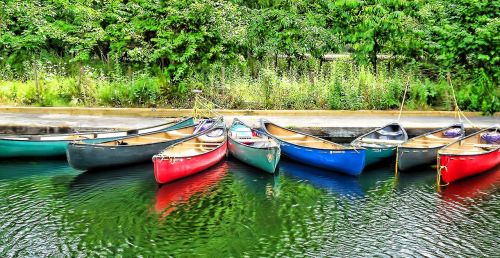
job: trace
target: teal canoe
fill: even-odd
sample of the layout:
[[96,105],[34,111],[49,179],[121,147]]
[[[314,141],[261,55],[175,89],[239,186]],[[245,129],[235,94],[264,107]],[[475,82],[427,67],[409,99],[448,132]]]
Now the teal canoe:
[[408,137],[407,133],[403,127],[398,123],[391,123],[381,127],[373,130],[356,138],[351,144],[353,146],[362,147],[366,149],[366,166],[372,165],[389,158],[395,155],[396,151],[398,145],[403,143],[407,141]]
[[251,128],[238,119],[234,119],[228,133],[228,142],[230,154],[239,160],[245,163],[260,169],[266,172],[273,174],[275,171],[280,159],[281,153],[279,144],[273,139]]
[[194,124],[194,118],[190,117],[180,121],[176,121],[162,124],[156,126],[137,129],[127,131],[111,132],[81,133],[69,134],[35,135],[10,135],[0,137],[0,158],[44,157],[52,157],[65,156],[67,147],[70,142],[77,141],[88,143],[98,143],[103,141],[116,140],[132,135],[138,135],[158,131],[165,131],[172,130]]

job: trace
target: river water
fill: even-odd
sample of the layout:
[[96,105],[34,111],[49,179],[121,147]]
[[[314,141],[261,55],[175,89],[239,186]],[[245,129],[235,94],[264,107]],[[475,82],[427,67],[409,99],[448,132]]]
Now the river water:
[[369,169],[358,178],[328,172],[283,160],[277,175],[266,174],[233,160],[223,162],[203,173],[159,187],[155,183],[152,164],[145,164],[123,168],[91,172],[82,172],[71,169],[63,160],[43,161],[0,161],[0,257],[23,256],[168,256],[305,256],[430,256],[473,257],[494,256],[499,254],[500,218],[500,171],[496,170],[437,190],[435,186],[435,170],[431,169],[401,173],[395,176],[392,166]]

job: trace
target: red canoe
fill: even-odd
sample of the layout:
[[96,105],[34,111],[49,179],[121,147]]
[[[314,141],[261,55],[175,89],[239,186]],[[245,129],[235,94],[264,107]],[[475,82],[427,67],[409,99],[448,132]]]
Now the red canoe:
[[171,146],[167,148],[159,154],[153,157],[155,179],[158,183],[163,184],[198,173],[216,164],[225,157],[227,150],[227,136],[224,128],[216,127],[197,137],[191,138],[187,140]]
[[500,146],[498,142],[489,142],[484,139],[488,139],[487,136],[497,134],[495,133],[500,131],[498,126],[494,126],[494,127],[482,130],[444,147],[438,153],[438,172],[440,172],[442,180],[446,183],[448,183],[467,177],[487,171],[494,168],[500,164]]

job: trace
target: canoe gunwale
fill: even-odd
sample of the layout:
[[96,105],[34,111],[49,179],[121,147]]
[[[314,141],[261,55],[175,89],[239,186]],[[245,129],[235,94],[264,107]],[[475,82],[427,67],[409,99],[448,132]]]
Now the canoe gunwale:
[[[235,139],[228,135],[228,140],[237,145],[246,147],[258,150],[268,150],[279,149],[279,145],[280,144],[276,143],[277,145],[276,146],[264,147],[257,147],[249,145],[244,144],[237,141]],[[273,138],[272,140],[274,140]]]
[[[171,158],[175,158],[179,159],[186,158],[196,157],[208,154],[218,150],[219,149],[224,146],[227,142],[227,137],[225,137],[223,141],[215,148],[203,153],[186,156],[168,156],[160,154],[155,155],[151,158],[154,160],[155,159],[159,159],[163,160]],[[167,148],[171,148],[176,145],[185,142],[189,140],[185,140],[180,142],[179,142],[172,145]]]
[[[284,142],[284,143],[304,148],[327,151],[357,151],[355,152],[361,151],[366,149],[365,147],[351,146],[346,146],[333,142],[305,133],[293,130],[294,129],[288,129],[273,123],[267,120],[261,120],[261,127],[267,135],[279,142]],[[275,136],[268,131],[264,123],[268,123],[285,130],[288,130],[293,132],[320,140],[326,142],[326,143],[336,145],[343,148],[335,149],[327,149],[305,146],[297,144],[284,140],[280,139],[279,137]]]
[[[360,136],[359,136],[350,143],[352,145],[350,146],[355,146],[364,147],[362,144],[361,139],[365,138],[367,136],[376,132],[378,132],[377,131],[389,126],[395,125],[400,127],[403,133],[405,139],[404,142],[408,141],[408,136],[406,131],[402,125],[398,122],[391,122],[393,123],[389,123],[381,127],[378,127]],[[385,146],[379,145],[382,147],[370,147],[373,148],[387,148],[396,147],[399,145],[397,144],[395,145],[383,145]]]
[[[20,135],[8,135],[1,137],[0,135],[0,140],[20,142],[33,142],[48,143],[67,142],[69,143],[77,141],[92,140],[96,140],[110,138],[118,138],[122,139],[131,137],[139,135],[144,135],[139,133],[133,134],[128,134],[129,132],[134,131],[145,130],[169,125],[172,126],[188,121],[189,119],[193,119],[193,117],[188,117],[179,121],[172,121],[165,123],[153,126],[128,130],[118,131],[102,132],[98,131],[82,133],[76,133],[54,134],[49,134],[41,135],[43,134]],[[87,135],[92,135],[97,136],[93,138],[81,137],[85,139],[73,139],[41,140],[37,140],[29,139],[34,136],[51,137],[79,136],[85,136]],[[120,133],[126,133],[126,136],[113,136],[100,138],[96,137],[101,134],[118,134]],[[158,133],[158,131],[154,132],[145,133],[145,134]],[[28,138],[26,139],[10,139],[12,138]]]
[[402,151],[407,150],[429,150],[440,149],[444,146],[446,145],[440,145],[442,146],[430,147],[409,147],[401,146],[397,146],[397,149],[404,150]]
[[499,130],[500,127],[497,125],[496,125],[486,128],[485,128],[467,136],[461,138],[456,141],[450,143],[441,148],[438,152],[438,156],[443,156],[458,157],[465,156],[463,157],[474,156],[478,156],[486,154],[489,154],[500,150],[500,146],[490,150],[486,150],[482,152],[476,153],[448,153],[444,152],[448,147],[456,143],[475,136],[486,131],[493,129]]
[[[165,139],[165,141],[161,141],[145,143],[138,144],[122,145],[103,145],[103,143],[107,143],[115,141],[119,141],[128,139],[136,137],[146,136],[148,135],[160,133],[160,132],[151,132],[149,133],[132,135],[114,140],[107,141],[96,143],[89,143],[77,141],[73,141],[68,144],[70,144],[76,146],[85,146],[97,148],[115,148],[119,147],[120,148],[124,147],[124,148],[128,147],[152,145],[160,143],[165,143],[170,141],[183,140],[188,137],[190,137],[194,135],[190,135],[176,139]],[[161,131],[164,132],[174,131],[176,130],[183,129],[195,126],[197,125],[189,125],[179,128],[165,131]]]
[[[228,139],[236,144],[240,146],[248,147],[254,149],[264,150],[268,150],[279,149],[279,142],[277,142],[274,138],[267,135],[265,136],[271,141],[275,141],[273,142],[277,145],[273,146],[265,147],[257,147],[249,145],[244,144],[240,142],[239,142],[228,133]],[[231,128],[234,124],[238,123],[243,125],[249,128],[250,130],[258,132],[257,131],[259,130],[254,129],[247,125],[243,122],[237,118],[235,118],[234,117],[233,122],[230,127]],[[230,130],[231,129],[227,130],[230,131]]]
[[486,155],[500,150],[500,146],[499,148],[494,149],[490,151],[477,153],[455,154],[447,154],[449,153],[442,154],[438,154],[441,156],[458,157],[473,156],[477,156]]
[[[432,135],[439,132],[458,127],[460,127],[461,131],[461,134],[458,139],[448,143],[445,143],[437,147],[430,147],[432,148],[424,147],[415,147],[418,148],[426,148],[430,149],[437,148],[441,148],[457,141],[461,140],[465,135],[465,130],[463,124],[464,123],[456,123],[446,127],[442,128],[423,134],[417,136],[407,140],[407,141],[399,146],[399,147],[404,148],[408,148],[404,145],[411,143],[413,143],[414,140],[426,137],[427,136]],[[433,140],[429,140],[430,143]],[[453,139],[451,138],[446,138],[449,139]],[[407,147],[410,148],[414,148],[412,147]]]
[[[208,151],[203,153],[186,156],[168,156],[164,155],[161,153],[159,153],[153,156],[152,159],[157,159],[180,158],[186,158],[202,156],[215,151],[226,145],[228,140],[228,136],[225,124],[223,122],[223,118],[222,116],[215,119],[214,118],[214,122],[210,128],[206,130],[193,135],[187,137],[173,144],[165,149],[169,149],[181,144],[187,142],[196,138],[200,136],[208,133],[214,130],[219,129],[223,129],[224,133],[224,139],[214,148]],[[222,123],[222,126],[218,125]]]

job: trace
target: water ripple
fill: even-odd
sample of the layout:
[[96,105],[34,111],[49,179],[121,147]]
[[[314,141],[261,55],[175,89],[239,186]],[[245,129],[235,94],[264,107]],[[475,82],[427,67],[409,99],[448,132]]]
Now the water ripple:
[[231,160],[198,175],[158,187],[155,183],[150,163],[130,167],[88,172],[78,172],[68,167],[64,161],[0,161],[0,257],[27,256],[169,256],[181,254],[185,256],[290,256],[376,257],[495,256],[500,232],[500,219],[499,172],[488,173],[435,191],[435,170],[411,171],[394,175],[393,167],[372,168],[359,177],[351,177],[286,161],[281,165],[278,175],[270,175]]

